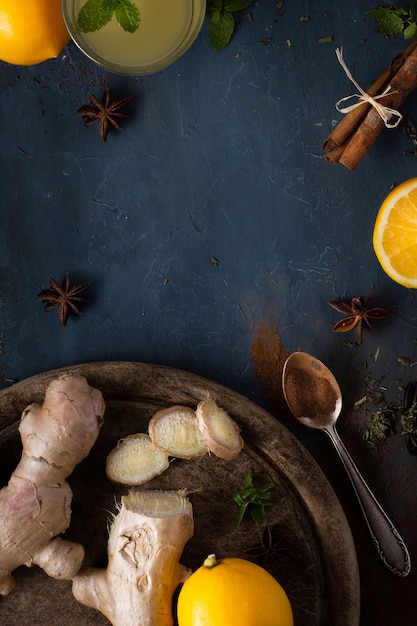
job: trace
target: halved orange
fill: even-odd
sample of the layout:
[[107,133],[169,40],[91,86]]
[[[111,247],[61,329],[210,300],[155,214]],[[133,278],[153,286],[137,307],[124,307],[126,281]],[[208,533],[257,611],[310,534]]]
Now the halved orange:
[[417,177],[401,183],[389,193],[379,209],[374,228],[373,237],[373,247],[381,266],[388,276],[398,283],[408,288],[417,288]]

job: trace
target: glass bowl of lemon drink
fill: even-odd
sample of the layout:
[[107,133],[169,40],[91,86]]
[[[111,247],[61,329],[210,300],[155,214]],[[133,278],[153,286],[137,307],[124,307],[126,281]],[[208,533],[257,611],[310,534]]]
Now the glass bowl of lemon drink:
[[206,0],[61,0],[64,21],[73,41],[88,58],[110,71],[122,74],[147,74],[160,70],[174,62],[188,50],[198,36],[204,20],[206,8]]

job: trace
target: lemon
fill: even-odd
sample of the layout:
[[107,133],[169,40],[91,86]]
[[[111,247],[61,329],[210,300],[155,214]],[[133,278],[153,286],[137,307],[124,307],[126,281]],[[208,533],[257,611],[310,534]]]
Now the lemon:
[[60,0],[1,0],[0,5],[0,60],[17,65],[33,65],[55,57],[59,54],[68,42],[70,38],[62,17]]
[[380,207],[374,227],[373,238],[373,247],[381,266],[388,276],[398,283],[406,287],[417,288],[417,178],[413,178],[399,185],[390,192]]
[[194,572],[185,582],[178,595],[177,612],[179,626],[231,626],[235,624],[241,626],[293,626],[293,615],[291,605],[284,589],[265,569],[245,559],[235,558],[216,559],[215,555],[210,555],[201,567]]

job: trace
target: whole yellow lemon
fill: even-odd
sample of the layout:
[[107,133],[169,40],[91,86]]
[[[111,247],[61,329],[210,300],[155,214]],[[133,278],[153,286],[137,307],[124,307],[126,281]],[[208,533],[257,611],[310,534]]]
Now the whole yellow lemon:
[[0,60],[17,65],[33,65],[55,57],[59,54],[68,42],[70,38],[62,17],[60,0],[1,0],[0,5]]
[[232,558],[217,559],[215,555],[210,555],[204,562],[185,582],[179,593],[177,608],[178,626],[293,626],[293,613],[287,594],[275,578],[260,566],[244,559]]

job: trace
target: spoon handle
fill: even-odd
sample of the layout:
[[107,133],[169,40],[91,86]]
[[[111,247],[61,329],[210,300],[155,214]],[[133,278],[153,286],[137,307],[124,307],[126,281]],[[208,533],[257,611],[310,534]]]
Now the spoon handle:
[[410,556],[403,540],[391,521],[381,507],[362,476],[343,443],[335,428],[325,430],[335,447],[349,476],[366,521],[374,544],[380,557],[385,565],[392,573],[403,577],[409,574],[411,566]]

